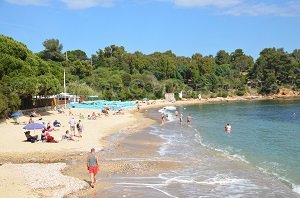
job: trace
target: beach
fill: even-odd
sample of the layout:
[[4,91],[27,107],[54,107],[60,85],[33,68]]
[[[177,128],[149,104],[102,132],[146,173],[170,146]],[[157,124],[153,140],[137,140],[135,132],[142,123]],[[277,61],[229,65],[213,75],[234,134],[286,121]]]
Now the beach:
[[[107,187],[111,185],[110,178],[120,178],[123,176],[156,177],[159,173],[179,169],[186,164],[158,157],[162,154],[158,152],[166,140],[142,131],[146,128],[158,122],[158,120],[148,118],[147,114],[151,109],[165,106],[182,105],[237,101],[244,101],[261,100],[266,98],[261,97],[245,98],[240,97],[233,99],[212,99],[179,101],[175,103],[160,101],[156,101],[151,104],[144,102],[140,102],[141,108],[139,113],[134,109],[126,111],[124,115],[115,115],[105,116],[103,115],[95,120],[83,120],[84,129],[82,138],[75,137],[76,141],[62,141],[58,143],[36,143],[24,142],[25,138],[23,126],[30,120],[28,116],[19,117],[20,125],[14,124],[12,120],[8,120],[0,125],[0,130],[3,136],[0,140],[0,165],[0,193],[8,197],[15,197],[19,195],[26,197],[62,197],[67,195],[71,197],[88,197],[92,194],[99,193],[102,195],[107,195],[113,192],[117,196],[119,191],[106,191]],[[91,189],[88,182],[89,178],[85,165],[86,156],[91,148],[95,148],[100,159],[100,173],[98,177],[102,180],[98,182],[95,189]],[[55,111],[49,111],[42,116],[44,120],[51,121],[58,120],[63,124],[58,130],[51,132],[55,139],[60,140],[65,131],[69,129],[68,121],[72,117],[67,110],[64,114],[60,114]],[[88,115],[92,114],[92,112],[99,113],[99,110],[77,109],[71,109],[72,114],[76,120],[79,120],[79,114]],[[65,180],[79,184],[74,186],[64,186]],[[54,185],[50,176],[49,178],[49,173],[54,174],[58,182]],[[31,176],[38,170],[43,170],[46,169],[50,171],[40,171],[38,179]],[[33,183],[33,180],[46,184],[43,187]],[[30,132],[39,136],[40,130]],[[43,177],[46,180],[38,180]],[[58,186],[59,190],[55,190]]]
[[[46,162],[50,166],[54,163],[65,162],[69,160],[84,159],[91,148],[95,148],[97,152],[104,150],[105,146],[109,144],[104,138],[122,129],[125,133],[130,133],[130,127],[135,128],[141,126],[141,120],[143,125],[151,124],[150,120],[143,120],[142,116],[128,111],[123,115],[115,115],[105,116],[103,115],[95,120],[83,120],[84,129],[82,138],[74,137],[75,141],[59,141],[59,143],[49,143],[37,142],[35,143],[25,142],[24,128],[22,129],[29,120],[29,116],[22,116],[18,118],[19,124],[15,124],[11,118],[5,122],[1,123],[0,128],[2,135],[0,146],[0,172],[4,174],[0,174],[0,193],[5,195],[5,197],[14,197],[20,194],[26,194],[26,197],[34,197],[38,194],[32,194],[30,189],[35,190],[40,188],[35,186],[31,186],[32,182],[25,182],[31,174],[35,175],[36,170],[43,170]],[[57,140],[61,140],[62,135],[64,135],[66,130],[69,130],[68,120],[73,116],[78,122],[80,113],[86,117],[94,112],[99,113],[101,111],[81,109],[71,109],[73,115],[69,115],[69,111],[61,114],[55,111],[46,112],[41,115],[43,119],[52,123],[55,119],[62,123],[62,127],[58,127],[50,134]],[[28,170],[30,175],[24,174],[23,165],[27,163],[35,163],[35,167],[30,166]],[[47,178],[51,181],[53,179],[48,177],[48,172],[41,172],[39,175],[40,178]],[[30,131],[32,135],[41,135],[41,130]],[[51,194],[51,185],[41,187],[48,190],[47,195]],[[49,172],[59,172],[60,168],[58,169],[54,167]],[[82,184],[77,190],[88,186]],[[63,197],[59,193],[54,197]],[[75,190],[66,191],[65,195]],[[20,190],[16,191],[17,185]],[[40,117],[32,119],[38,120]]]

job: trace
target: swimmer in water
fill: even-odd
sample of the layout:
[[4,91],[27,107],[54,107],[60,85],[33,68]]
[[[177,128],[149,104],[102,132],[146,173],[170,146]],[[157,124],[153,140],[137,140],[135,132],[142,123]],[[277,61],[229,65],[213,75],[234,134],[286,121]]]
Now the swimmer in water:
[[181,125],[182,125],[183,117],[183,113],[181,111],[179,119]]
[[226,124],[228,125],[224,125],[226,126],[224,127],[226,132],[230,133],[231,131],[231,125],[230,124]]
[[178,114],[178,111],[175,111],[175,115],[177,118]]
[[163,113],[162,112],[161,117],[162,125],[164,125],[165,119],[165,114]]
[[192,118],[190,114],[190,112],[187,116],[187,124],[190,125]]

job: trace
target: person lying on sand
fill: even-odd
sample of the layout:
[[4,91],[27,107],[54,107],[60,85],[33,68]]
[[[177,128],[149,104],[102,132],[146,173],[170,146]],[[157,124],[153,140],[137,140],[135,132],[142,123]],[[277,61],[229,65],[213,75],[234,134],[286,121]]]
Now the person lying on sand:
[[30,116],[31,117],[41,117],[41,115],[36,113],[37,112],[33,111]]

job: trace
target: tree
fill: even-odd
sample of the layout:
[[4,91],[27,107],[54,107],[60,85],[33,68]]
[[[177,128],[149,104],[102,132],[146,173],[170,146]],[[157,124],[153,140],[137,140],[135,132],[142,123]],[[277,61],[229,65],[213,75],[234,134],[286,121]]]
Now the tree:
[[80,60],[84,61],[88,60],[88,58],[85,52],[81,50],[73,50],[65,52],[67,53],[68,60],[73,61]]
[[219,51],[218,51],[216,56],[215,59],[216,64],[221,65],[225,64],[229,64],[231,59],[230,55],[225,50],[221,50]]
[[64,56],[61,54],[62,48],[63,50],[63,45],[61,44],[60,43],[58,39],[48,39],[43,42],[43,46],[45,47],[45,50],[42,51],[37,54],[43,59],[47,61],[49,60],[58,61],[62,61],[64,60]]

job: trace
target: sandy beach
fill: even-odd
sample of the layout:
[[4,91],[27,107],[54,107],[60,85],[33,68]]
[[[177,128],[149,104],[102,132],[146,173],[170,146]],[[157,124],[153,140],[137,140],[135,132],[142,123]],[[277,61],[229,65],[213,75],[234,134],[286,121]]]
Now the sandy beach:
[[[81,109],[71,109],[73,116],[70,117],[68,111],[64,114],[59,114],[58,112],[52,111],[42,114],[43,119],[52,123],[55,119],[62,123],[62,127],[58,127],[50,134],[60,143],[49,143],[37,142],[35,143],[25,142],[24,127],[29,120],[29,116],[22,116],[18,118],[20,124],[15,124],[11,118],[0,125],[0,130],[2,134],[0,141],[0,185],[0,194],[4,194],[7,197],[15,197],[19,194],[28,197],[39,197],[40,195],[31,191],[39,188],[32,185],[32,182],[25,182],[30,178],[30,174],[24,174],[23,167],[24,163],[36,163],[34,168],[32,165],[27,171],[32,174],[38,170],[43,170],[44,163],[64,162],[70,160],[85,158],[91,148],[96,148],[96,151],[101,151],[108,142],[102,139],[121,129],[125,130],[131,127],[137,127],[142,123],[137,121],[142,118],[141,114],[136,115],[128,111],[123,115],[114,115],[106,116],[102,115],[95,120],[83,119],[84,130],[82,138],[74,137],[75,141],[61,141],[62,136],[69,127],[68,120],[73,117],[78,121],[80,113],[86,117],[94,112],[98,114],[101,111]],[[74,191],[74,190],[65,190],[65,193],[54,193],[53,197],[61,197]],[[46,189],[51,192],[51,185],[41,187],[47,196],[52,195]],[[47,172],[43,171],[39,175],[40,178],[48,178],[51,182]],[[41,130],[30,131],[32,135],[41,135]],[[78,190],[85,187],[87,183],[85,182],[76,189]],[[60,169],[54,169],[50,172],[56,171],[59,176]],[[39,117],[33,120],[39,120]],[[49,167],[54,164],[48,164]],[[16,186],[19,189],[16,191]]]
[[[0,124],[0,129],[2,136],[0,140],[0,194],[6,197],[62,197],[69,194],[74,197],[79,196],[85,196],[96,191],[89,188],[88,182],[89,178],[86,169],[83,164],[86,156],[91,148],[95,148],[99,155],[102,167],[100,177],[109,177],[110,175],[137,174],[142,176],[152,174],[159,170],[177,168],[182,165],[163,161],[157,162],[146,160],[142,162],[115,161],[114,159],[125,156],[150,158],[158,154],[156,151],[160,144],[161,140],[142,133],[137,133],[143,128],[149,126],[156,121],[143,117],[143,113],[148,109],[166,106],[196,104],[215,102],[246,101],[267,99],[263,97],[237,97],[233,98],[200,99],[178,101],[174,103],[161,100],[140,103],[141,109],[139,113],[134,109],[126,111],[124,115],[118,115],[102,116],[94,120],[83,119],[84,130],[82,138],[75,137],[75,141],[60,141],[62,136],[69,127],[68,121],[72,117],[67,110],[63,115],[53,111],[45,112],[42,116],[43,119],[52,123],[56,119],[63,124],[50,134],[60,143],[45,143],[39,142],[35,143],[25,142],[24,128],[22,129],[29,120],[29,116],[23,116],[18,119],[21,124],[16,124],[10,119]],[[100,110],[78,109],[71,109],[72,114],[77,121],[80,113],[86,117],[94,112],[98,114]],[[48,169],[48,172],[44,171],[39,172],[39,177],[34,180],[46,184],[42,186],[36,185],[33,181],[32,174],[39,170]],[[71,181],[78,184],[75,189],[68,185],[64,185],[65,181]],[[50,171],[58,179],[56,184],[51,183],[52,178],[48,176]],[[109,184],[103,182],[95,187],[98,190]],[[31,131],[31,135],[40,135],[41,130]],[[133,134],[137,134],[122,142],[122,137],[129,137]],[[46,178],[46,180],[41,180],[41,178]],[[40,118],[34,118],[35,121]],[[53,190],[57,188],[61,190]]]

